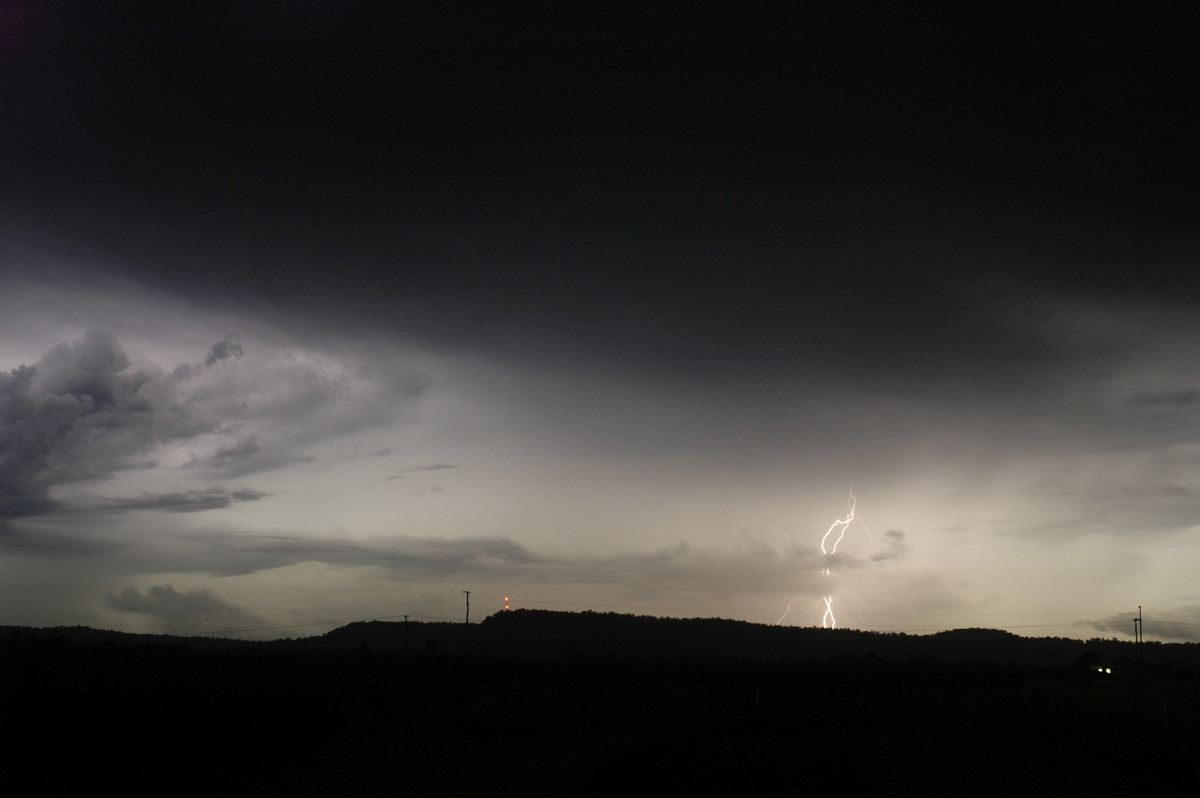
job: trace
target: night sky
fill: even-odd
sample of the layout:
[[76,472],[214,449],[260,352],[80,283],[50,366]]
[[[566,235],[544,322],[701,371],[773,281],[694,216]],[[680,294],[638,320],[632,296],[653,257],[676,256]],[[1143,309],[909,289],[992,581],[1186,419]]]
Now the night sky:
[[[360,618],[462,619],[468,589],[473,619],[510,606],[821,625],[829,596],[838,626],[920,633],[992,626],[1034,636],[1130,636],[1141,604],[1147,639],[1200,639],[1200,279],[1200,178],[1194,165],[1200,133],[1200,12],[1193,3],[832,3],[54,2],[9,0],[0,9],[0,623],[273,637],[308,635]],[[855,509],[836,554],[821,554],[822,535]]]

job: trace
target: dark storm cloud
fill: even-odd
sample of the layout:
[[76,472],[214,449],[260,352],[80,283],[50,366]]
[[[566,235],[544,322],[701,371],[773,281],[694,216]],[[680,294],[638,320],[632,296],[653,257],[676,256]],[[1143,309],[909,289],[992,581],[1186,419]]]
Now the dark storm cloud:
[[[428,382],[408,375],[410,370],[381,363],[371,366],[371,378],[350,364],[330,364],[295,353],[247,357],[235,338],[225,338],[210,350],[207,367],[184,363],[171,372],[132,370],[129,358],[111,333],[90,329],[80,340],[55,346],[36,362],[0,374],[0,523],[71,508],[50,496],[51,488],[112,476],[123,470],[156,468],[145,457],[165,445],[182,445],[190,450],[188,465],[208,475],[236,477],[315,461],[304,449],[315,442],[391,418],[400,400],[414,398]],[[104,501],[92,509],[154,509],[178,512],[221,508],[265,495],[248,488],[232,490],[218,487]]]
[[953,10],[875,5],[732,8],[704,3],[679,14],[638,7],[621,12],[565,6],[533,15],[369,3],[314,5],[286,12],[249,4],[138,15],[138,24],[103,6],[36,17],[37,47],[0,82],[13,120],[2,141],[10,225],[26,240],[111,261],[146,283],[209,305],[241,304],[303,334],[388,332],[449,348],[694,378],[753,372],[841,371],[874,386],[979,385],[983,390],[1035,384],[1074,354],[1057,337],[1018,319],[1022,307],[988,281],[998,274],[1046,292],[1146,298],[1176,304],[1196,298],[1196,282],[1182,277],[1195,252],[1196,195],[1184,169],[1196,136],[1192,80],[1194,11],[1175,4],[1097,19],[1068,10],[976,4]]
[[128,372],[129,360],[115,339],[104,331],[90,330],[80,340],[55,346],[33,366],[21,366],[0,377],[0,519],[45,512],[55,507],[47,492],[52,486],[108,476],[134,465],[134,460],[162,442],[192,438],[215,429],[215,422],[193,417],[185,408],[157,405],[156,377],[144,371]]
[[170,584],[149,587],[144,593],[133,587],[126,587],[120,593],[107,595],[105,599],[107,606],[120,612],[144,614],[172,622],[241,618],[248,616],[242,608],[218,598],[211,590],[199,589],[182,592],[175,590]]

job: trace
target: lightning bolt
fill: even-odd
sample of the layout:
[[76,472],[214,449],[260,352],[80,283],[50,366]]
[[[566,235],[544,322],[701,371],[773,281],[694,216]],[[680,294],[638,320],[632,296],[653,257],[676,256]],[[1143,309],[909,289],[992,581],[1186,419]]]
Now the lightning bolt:
[[[837,547],[843,539],[846,527],[855,519],[855,515],[856,497],[850,492],[848,503],[849,503],[849,511],[844,519],[836,519],[830,526],[821,540],[821,550],[823,554],[828,555],[836,553]],[[838,535],[831,548],[827,549],[826,544],[836,528],[838,531]]]
[[787,534],[778,530],[775,524],[769,522],[763,519],[755,517],[757,518],[755,519],[768,528],[775,536],[781,537],[790,542],[792,538]]
[[[875,545],[874,537],[864,521],[856,518],[856,507],[857,499],[851,486],[848,497],[848,511],[844,518],[836,518],[827,529],[820,541],[821,554],[826,558],[826,565],[821,572],[822,576],[831,576],[829,564],[830,558],[836,554],[838,547],[844,538],[847,527],[856,520],[862,523],[872,544]],[[836,628],[836,619],[832,606],[835,597],[831,594],[823,597],[825,607],[822,622],[822,628]],[[774,524],[758,519],[765,525],[770,528],[773,533],[790,541],[790,536],[777,530]],[[776,621],[775,625],[781,625],[791,612],[793,603],[789,602],[782,616]]]
[[823,598],[826,608],[822,621],[822,628],[836,628],[836,621],[832,609],[833,596],[830,595]]
[[[845,518],[835,519],[822,538],[820,546],[822,553],[827,559],[827,564],[822,572],[822,576],[829,576],[831,572],[828,563],[828,558],[835,554],[838,546],[844,537],[846,528],[855,520],[856,499],[851,487],[848,500],[849,509]],[[825,612],[822,619],[822,628],[836,628],[836,620],[832,607],[833,595],[828,595],[823,598],[825,606]],[[832,545],[827,547],[830,538],[837,529],[837,536]]]

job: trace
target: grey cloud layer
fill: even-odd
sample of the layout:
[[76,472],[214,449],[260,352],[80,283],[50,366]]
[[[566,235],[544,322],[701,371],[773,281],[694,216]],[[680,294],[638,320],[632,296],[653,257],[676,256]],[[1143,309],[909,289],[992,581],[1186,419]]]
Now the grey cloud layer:
[[[323,439],[391,418],[398,405],[423,393],[428,383],[419,373],[385,364],[350,366],[308,353],[287,351],[247,357],[237,336],[226,337],[213,346],[201,365],[183,363],[171,371],[131,369],[131,361],[115,337],[101,330],[89,330],[81,339],[53,347],[35,363],[0,374],[0,523],[71,508],[50,496],[51,488],[108,477],[126,469],[155,468],[155,459],[171,446],[184,447],[187,465],[203,477],[237,477],[313,460],[304,449]],[[109,510],[153,509],[179,511],[216,509],[263,496],[252,489],[230,490],[218,486],[205,489],[109,500],[101,504]]]
[[183,592],[177,591],[170,584],[149,587],[144,593],[133,587],[126,587],[119,593],[107,595],[105,599],[107,606],[120,612],[144,614],[174,623],[191,621],[220,619],[237,617],[243,619],[247,617],[246,610],[219,598],[211,591],[203,589],[190,590]]
[[55,346],[33,366],[23,365],[0,377],[0,520],[48,512],[56,507],[47,494],[53,486],[108,476],[134,465],[134,459],[149,452],[160,443],[196,437],[216,429],[218,421],[197,417],[172,400],[175,376],[155,376],[144,371],[128,372],[130,362],[113,335],[92,329],[80,340]]
[[[1200,604],[1183,605],[1175,613],[1161,614],[1150,613],[1142,617],[1143,632],[1151,639],[1161,639],[1169,641],[1195,641],[1197,637],[1197,630],[1200,626]],[[1132,636],[1134,628],[1133,619],[1139,617],[1139,609],[1134,608],[1127,612],[1084,622],[1099,632]]]
[[115,498],[103,500],[97,505],[80,508],[86,510],[155,510],[182,513],[226,508],[237,502],[255,501],[266,497],[268,494],[248,488],[232,490],[222,487],[216,487],[203,490],[180,491],[156,494],[144,493],[137,497]]
[[242,357],[244,353],[240,343],[240,336],[236,334],[230,334],[213,345],[209,352],[205,357],[204,361],[205,367],[210,367],[217,362],[233,357],[238,358]]
[[886,561],[903,557],[903,533],[891,531],[885,553],[868,559],[840,553],[833,561],[821,555],[815,547],[790,545],[779,551],[748,534],[732,549],[697,546],[684,541],[644,551],[625,551],[604,555],[548,554],[502,536],[457,538],[395,537],[359,541],[210,529],[148,544],[137,552],[125,552],[125,564],[132,573],[185,573],[224,577],[242,576],[304,563],[318,563],[341,568],[369,568],[384,578],[416,583],[435,583],[454,578],[519,581],[528,585],[576,584],[615,585],[644,596],[672,593],[721,598],[777,593],[792,594],[815,593],[829,585],[821,573],[831,562],[840,574],[881,566]]

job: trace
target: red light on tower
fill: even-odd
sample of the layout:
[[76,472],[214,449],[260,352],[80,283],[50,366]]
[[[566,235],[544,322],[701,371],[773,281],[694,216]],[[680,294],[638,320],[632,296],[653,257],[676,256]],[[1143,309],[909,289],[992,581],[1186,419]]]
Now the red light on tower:
[[510,599],[507,595],[504,598],[504,611],[506,612],[510,611],[510,605],[509,603]]

